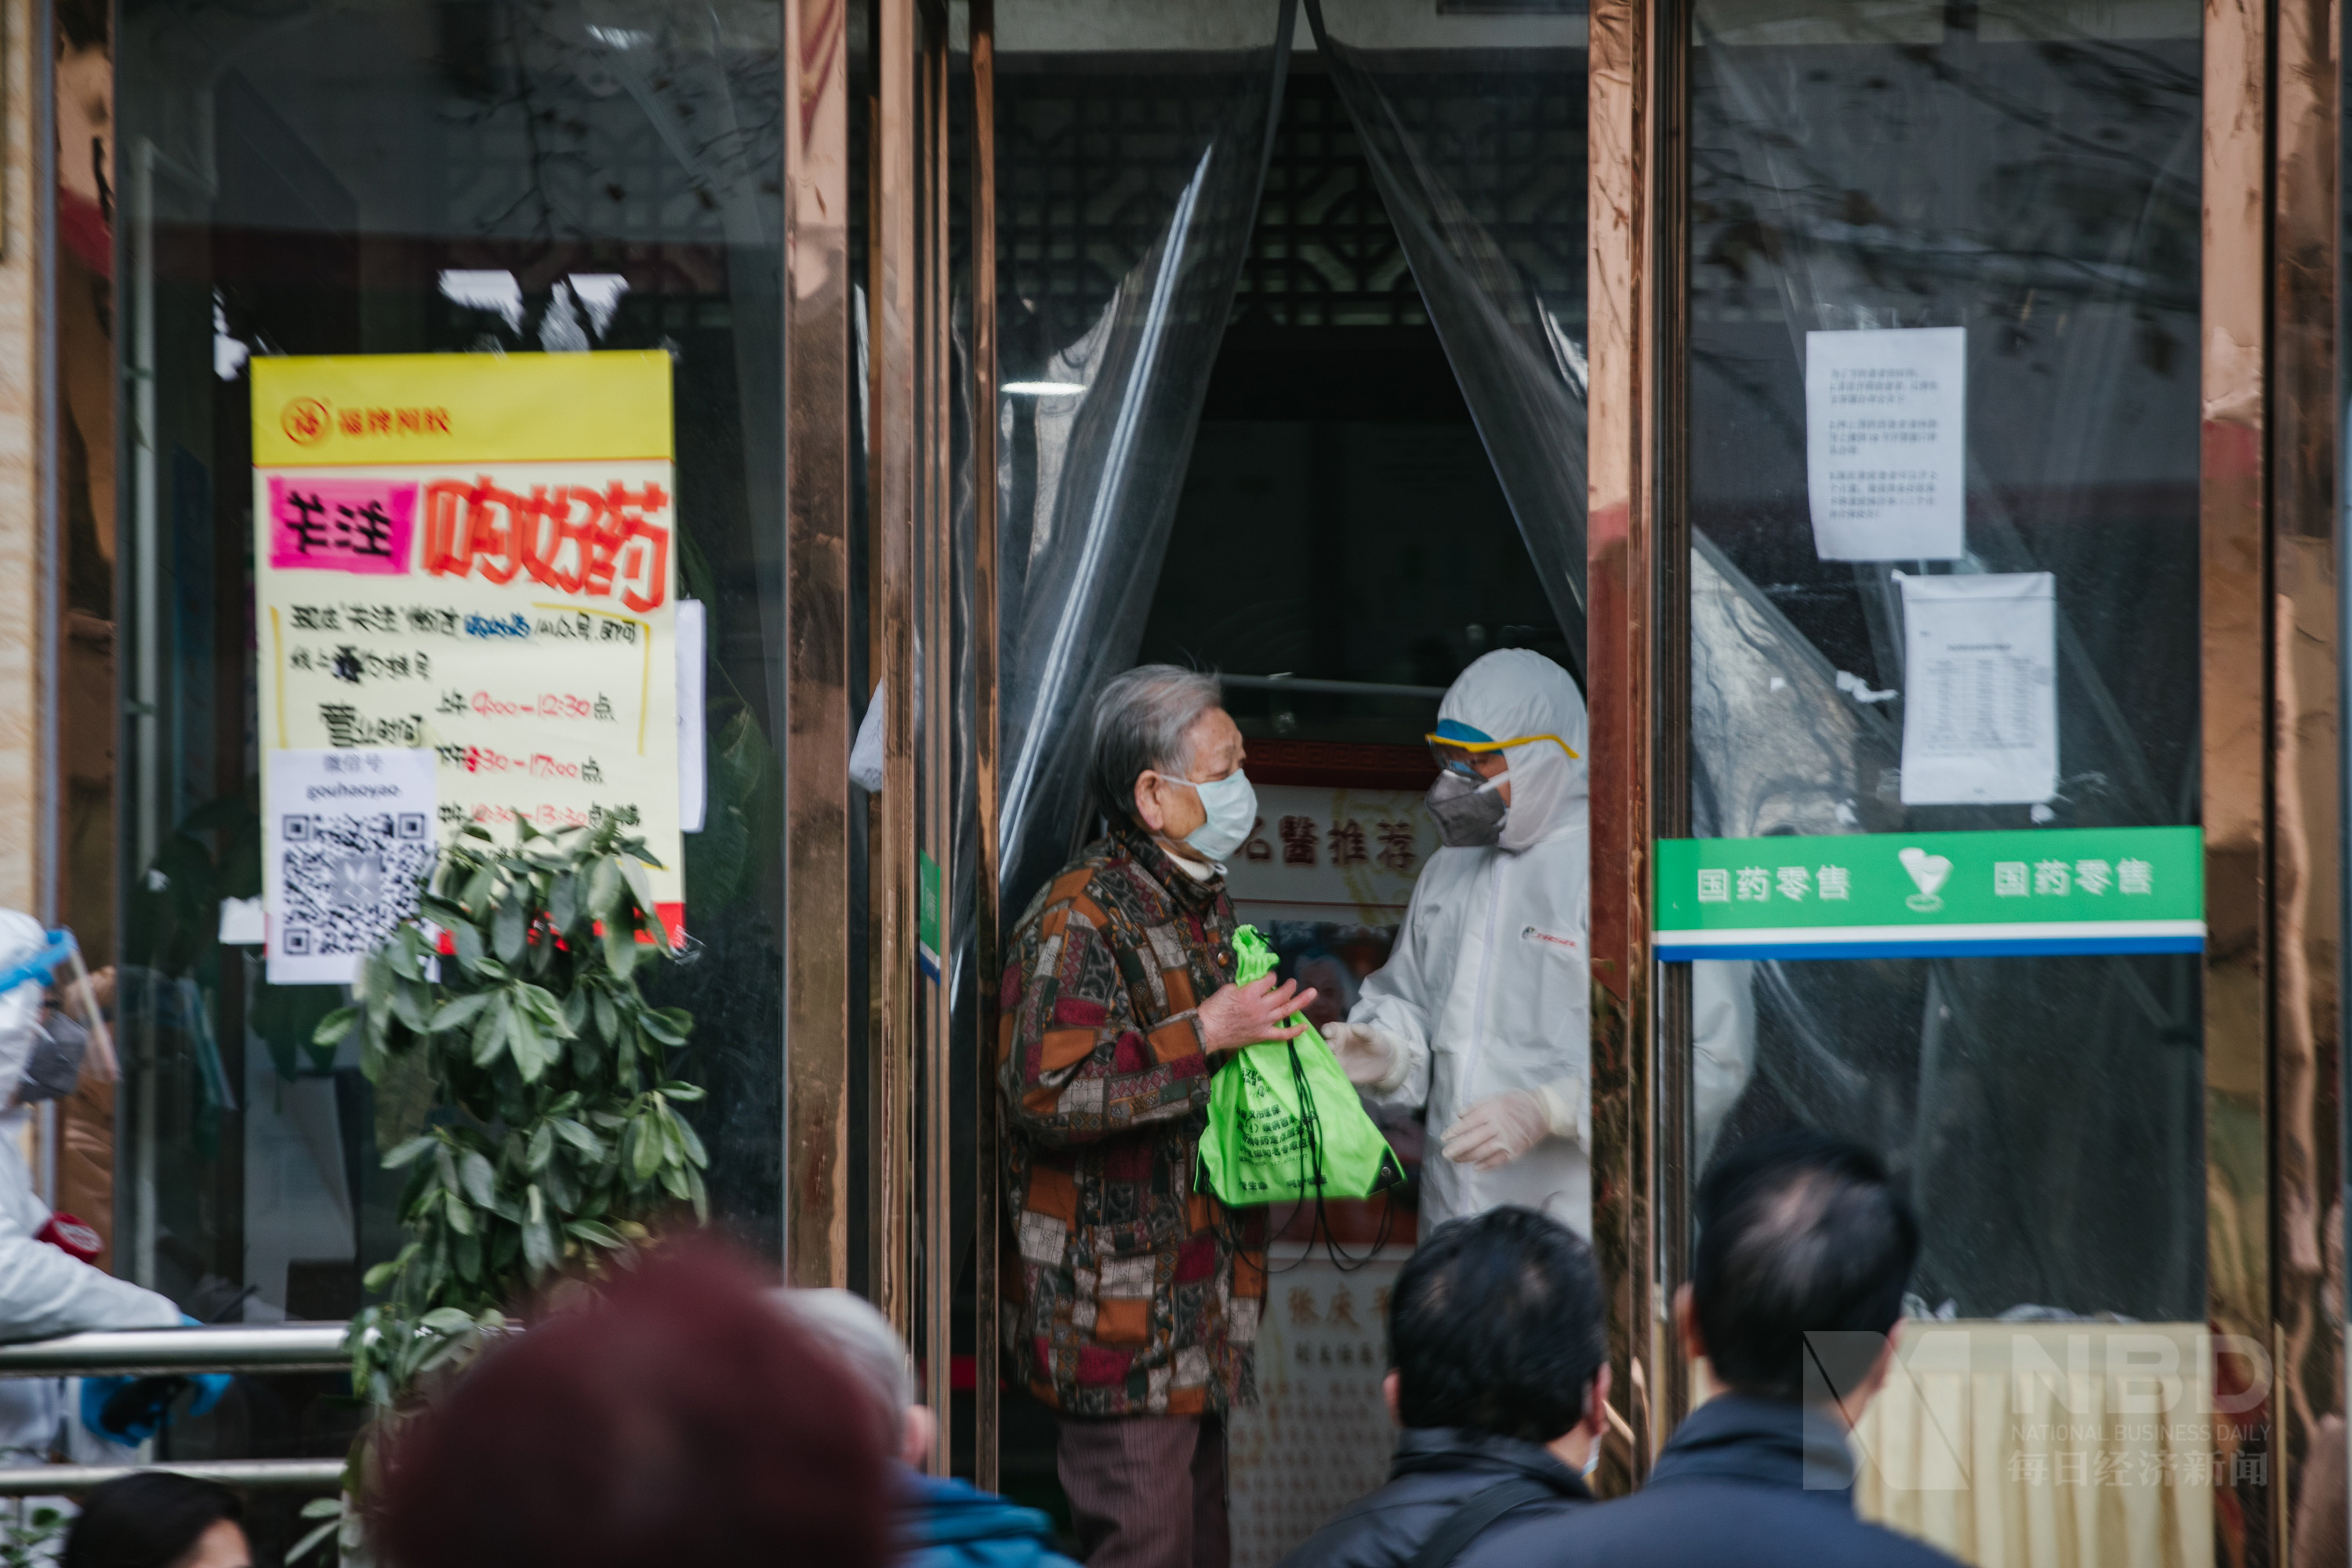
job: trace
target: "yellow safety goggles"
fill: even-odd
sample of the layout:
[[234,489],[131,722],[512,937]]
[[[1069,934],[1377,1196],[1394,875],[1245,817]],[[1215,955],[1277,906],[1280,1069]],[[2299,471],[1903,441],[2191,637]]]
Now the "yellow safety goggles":
[[1472,741],[1430,732],[1424,738],[1440,767],[1472,777],[1477,776],[1470,758],[1476,753],[1497,752],[1509,747],[1546,741],[1558,744],[1570,760],[1580,760],[1580,753],[1560,737],[1548,734],[1530,735],[1496,741]]

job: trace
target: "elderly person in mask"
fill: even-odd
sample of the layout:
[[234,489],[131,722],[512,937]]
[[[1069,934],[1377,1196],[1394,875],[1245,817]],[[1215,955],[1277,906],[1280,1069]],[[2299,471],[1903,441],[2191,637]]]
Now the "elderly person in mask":
[[1213,676],[1152,664],[1113,679],[1094,708],[1090,787],[1109,827],[1034,898],[1012,935],[1002,981],[997,1075],[1007,1119],[1006,1213],[1019,1255],[1019,1308],[1007,1316],[1011,1368],[1059,1415],[1058,1468],[1088,1568],[1222,1568],[1230,1559],[1223,1417],[1244,1375],[1265,1289],[1262,1250],[1244,1232],[1260,1213],[1230,1214],[1195,1177],[1213,1071],[1242,1046],[1298,1035],[1282,1021],[1316,995],[1269,977],[1233,985],[1234,919],[1222,865],[1255,826],[1255,798],[1243,770],[1244,744]]
[[1421,1229],[1509,1203],[1540,1210],[1591,1237],[1589,857],[1585,704],[1561,667],[1529,650],[1490,652],[1465,669],[1441,701],[1438,731],[1429,737],[1442,769],[1426,799],[1444,846],[1425,865],[1388,963],[1367,980],[1348,1020],[1321,1031],[1349,1076],[1378,1105],[1426,1111],[1441,1150],[1422,1167]]

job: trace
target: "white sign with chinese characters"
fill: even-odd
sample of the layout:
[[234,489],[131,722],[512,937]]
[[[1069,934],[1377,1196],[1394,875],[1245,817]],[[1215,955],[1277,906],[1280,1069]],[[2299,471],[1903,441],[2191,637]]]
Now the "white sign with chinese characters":
[[2043,802],[2056,793],[2058,778],[2054,576],[2047,573],[1925,576],[1898,574],[1905,611],[1905,710],[1900,796],[1905,805],[1981,805]]
[[1953,560],[1965,553],[1966,332],[1964,327],[1821,331],[1807,333],[1806,390],[1808,486],[1816,551],[1822,560]]
[[1343,1269],[1320,1252],[1276,1247],[1270,1260],[1265,1305],[1254,1352],[1259,1401],[1233,1412],[1229,1437],[1230,1507],[1233,1568],[1272,1568],[1340,1510],[1387,1480],[1396,1435],[1381,1391],[1387,1366],[1386,1331],[1390,1289],[1411,1247],[1397,1245],[1370,1258],[1360,1267]]
[[1276,920],[1392,925],[1401,921],[1422,868],[1441,845],[1420,791],[1370,790],[1347,787],[1264,784],[1256,786],[1259,814],[1249,838],[1228,862],[1227,887],[1244,921]]

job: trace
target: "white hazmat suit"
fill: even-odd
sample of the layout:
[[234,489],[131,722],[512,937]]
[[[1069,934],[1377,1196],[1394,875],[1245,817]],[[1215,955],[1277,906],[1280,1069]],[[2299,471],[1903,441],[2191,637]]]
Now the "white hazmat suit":
[[[1439,717],[1499,741],[1544,736],[1504,748],[1510,795],[1496,845],[1438,849],[1423,869],[1389,962],[1368,980],[1346,1023],[1325,1031],[1337,1055],[1369,1098],[1384,1108],[1426,1109],[1432,1144],[1422,1166],[1421,1227],[1510,1203],[1540,1209],[1591,1236],[1589,853],[1585,704],[1567,671],[1531,650],[1502,650],[1484,656],[1460,675],[1441,703]],[[1441,1152],[1440,1139],[1463,1159]]]
[[[1367,980],[1346,1022],[1324,1032],[1350,1077],[1377,1105],[1426,1111],[1433,1140],[1422,1167],[1422,1233],[1446,1220],[1510,1203],[1540,1209],[1591,1237],[1589,805],[1586,708],[1569,674],[1528,650],[1501,650],[1478,659],[1457,679],[1440,706],[1440,726],[1503,741],[1541,736],[1503,748],[1511,793],[1493,847],[1440,848],[1423,870],[1389,963]],[[1693,1100],[1700,1160],[1752,1075],[1755,1024],[1748,963],[1710,961],[1694,966]]]
[[[52,1212],[37,1194],[22,1150],[29,1110],[14,1104],[32,1049],[45,992],[41,982],[26,981],[0,994],[0,1342],[37,1340],[82,1331],[178,1327],[183,1318],[170,1299],[104,1273],[37,1237]],[[58,1429],[66,1391],[57,1380],[0,1379],[0,1465],[46,1452]],[[16,968],[47,944],[40,923],[19,912],[0,910],[0,973]]]

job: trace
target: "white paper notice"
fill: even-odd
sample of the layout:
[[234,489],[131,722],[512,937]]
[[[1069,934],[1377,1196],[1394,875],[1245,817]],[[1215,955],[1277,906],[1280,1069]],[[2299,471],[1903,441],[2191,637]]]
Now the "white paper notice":
[[2054,643],[2054,576],[2047,573],[1928,576],[1899,575],[1906,616],[1906,668],[1901,798],[1906,805],[2038,803],[2055,794],[2058,776]]
[[264,897],[268,913],[267,969],[270,984],[351,984],[361,960],[417,907],[418,880],[431,870],[437,848],[436,752],[422,748],[267,749],[267,815],[264,825]]
[[1822,560],[1915,561],[1958,559],[1965,552],[1966,328],[1813,331],[1807,333],[1806,396],[1809,497],[1817,553]]

